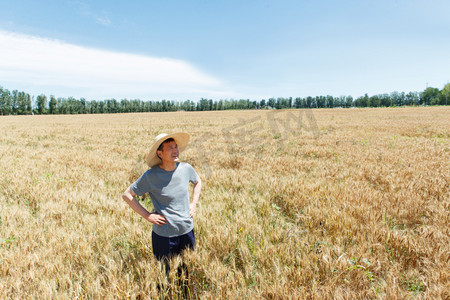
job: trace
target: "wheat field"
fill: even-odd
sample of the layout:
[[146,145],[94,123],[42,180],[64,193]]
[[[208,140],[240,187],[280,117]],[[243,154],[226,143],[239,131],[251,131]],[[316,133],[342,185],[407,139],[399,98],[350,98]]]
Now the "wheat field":
[[[345,109],[148,113],[137,114],[34,116],[7,116],[0,119],[0,298],[5,299],[299,299],[450,299],[449,183],[450,179],[450,107],[416,107],[411,108]],[[166,278],[160,264],[151,256],[151,225],[131,210],[122,199],[121,194],[145,169],[144,156],[157,133],[190,132],[191,144],[181,155],[181,160],[192,164],[204,182],[195,219],[196,250],[173,260],[170,276]],[[189,267],[189,281],[182,286],[174,269],[183,262]],[[142,198],[142,203],[148,206],[148,199]]]

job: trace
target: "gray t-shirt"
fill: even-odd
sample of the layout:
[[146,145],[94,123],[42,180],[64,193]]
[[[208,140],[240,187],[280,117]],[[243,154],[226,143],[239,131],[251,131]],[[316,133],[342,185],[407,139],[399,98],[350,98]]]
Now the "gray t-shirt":
[[136,195],[141,196],[146,193],[149,193],[154,208],[156,213],[161,214],[167,219],[167,223],[163,225],[153,225],[153,231],[160,236],[169,237],[179,236],[190,232],[193,228],[193,221],[190,215],[189,186],[189,182],[196,183],[199,178],[192,166],[187,163],[177,163],[174,171],[166,171],[157,166],[148,170],[135,182],[129,187]]

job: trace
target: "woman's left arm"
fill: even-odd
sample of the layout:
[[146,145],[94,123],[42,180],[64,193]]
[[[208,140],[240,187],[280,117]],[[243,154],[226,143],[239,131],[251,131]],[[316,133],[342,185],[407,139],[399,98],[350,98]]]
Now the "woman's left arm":
[[193,184],[193,192],[192,201],[190,205],[190,214],[191,218],[193,218],[195,214],[201,190],[202,185],[200,177],[197,182]]

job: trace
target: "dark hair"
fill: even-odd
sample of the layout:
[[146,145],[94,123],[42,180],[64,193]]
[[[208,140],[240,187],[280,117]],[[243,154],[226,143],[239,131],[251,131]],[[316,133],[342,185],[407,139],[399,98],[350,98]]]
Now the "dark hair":
[[[167,138],[169,139],[164,140],[159,146],[157,149],[157,151],[162,151],[163,149],[163,145],[166,143],[170,143],[168,142],[176,141],[172,138]],[[157,152],[157,156],[161,159],[158,154]]]

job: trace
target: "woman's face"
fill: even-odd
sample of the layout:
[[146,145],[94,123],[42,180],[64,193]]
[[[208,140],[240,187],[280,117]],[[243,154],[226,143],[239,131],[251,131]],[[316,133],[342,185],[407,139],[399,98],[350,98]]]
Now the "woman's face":
[[171,142],[164,143],[163,146],[162,151],[157,151],[160,157],[163,162],[177,162],[179,159],[179,152],[178,147],[175,141],[171,141]]

